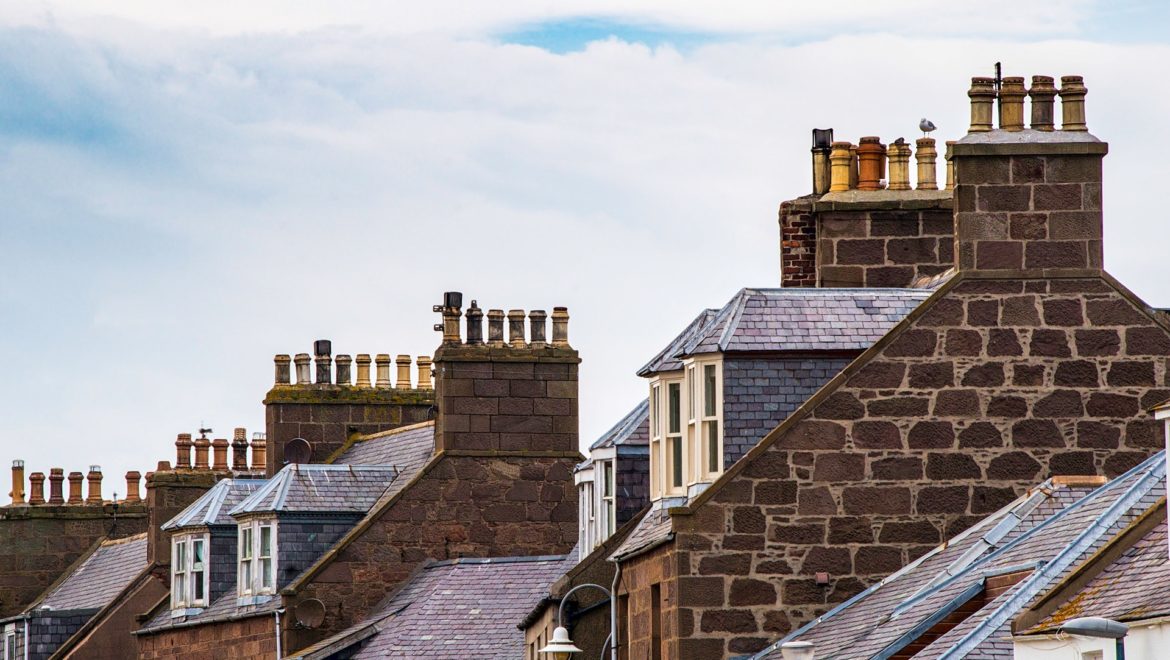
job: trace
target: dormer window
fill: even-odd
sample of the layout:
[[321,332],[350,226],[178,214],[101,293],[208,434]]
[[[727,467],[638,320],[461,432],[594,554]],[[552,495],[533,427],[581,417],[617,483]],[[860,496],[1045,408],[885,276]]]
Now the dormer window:
[[274,520],[242,521],[239,526],[239,548],[238,593],[241,598],[275,593],[276,547],[276,524]]
[[701,378],[697,384],[701,392],[701,419],[697,434],[700,439],[699,448],[701,471],[701,478],[710,481],[723,471],[723,455],[720,411],[722,399],[720,371],[720,363],[706,363],[700,365]]
[[722,365],[717,356],[703,356],[686,362],[685,369],[674,372],[672,378],[664,374],[652,380],[650,393],[651,487],[652,499],[694,494],[691,488],[698,484],[710,484],[723,472],[723,415]]
[[172,540],[171,571],[172,572],[171,609],[185,615],[187,610],[207,607],[208,584],[207,555],[209,544],[209,537],[207,533],[175,535]]

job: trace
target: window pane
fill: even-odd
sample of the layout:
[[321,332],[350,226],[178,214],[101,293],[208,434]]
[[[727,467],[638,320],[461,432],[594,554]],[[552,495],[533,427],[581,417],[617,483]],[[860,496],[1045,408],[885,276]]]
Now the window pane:
[[194,571],[192,574],[193,600],[198,601],[204,601],[204,571]]
[[239,546],[239,554],[242,559],[249,559],[252,555],[252,530],[250,527],[241,529],[241,532]]
[[672,383],[668,385],[668,433],[679,433],[681,428],[680,417],[681,412],[680,408],[681,400],[679,383]]
[[192,541],[192,564],[193,568],[201,568],[204,562],[204,539],[197,539]]
[[683,460],[682,437],[675,437],[670,439],[671,444],[672,462],[672,487],[681,487],[683,483]]
[[660,389],[657,385],[652,388],[652,400],[650,425],[652,437],[658,437],[662,434],[658,425],[661,419],[660,414]]
[[252,563],[248,561],[241,564],[241,573],[240,582],[242,591],[246,592],[250,592],[252,587]]
[[695,406],[697,385],[694,366],[688,367],[687,374],[687,379],[689,396],[688,403],[688,419],[694,420],[695,416]]
[[708,452],[707,459],[709,472],[718,472],[720,469],[720,462],[718,442],[718,421],[709,421],[704,423],[706,428],[706,440]]
[[186,567],[186,541],[177,541],[174,547],[174,561],[177,571],[183,571]]
[[613,481],[613,462],[604,462],[604,497],[610,497],[614,494]]
[[704,416],[716,416],[716,369],[715,365],[704,365]]
[[261,570],[262,586],[266,588],[271,588],[273,585],[273,563],[271,559],[260,559],[261,565]]
[[262,526],[260,529],[260,542],[259,555],[262,557],[267,557],[271,556],[271,537],[272,527],[268,526]]
[[174,589],[174,602],[177,604],[182,604],[186,601],[185,592],[185,575],[181,574],[176,574],[174,578],[173,591]]

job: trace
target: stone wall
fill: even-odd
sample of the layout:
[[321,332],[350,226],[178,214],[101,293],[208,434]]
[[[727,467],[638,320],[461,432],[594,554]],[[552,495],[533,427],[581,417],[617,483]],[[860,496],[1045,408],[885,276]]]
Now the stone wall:
[[[681,638],[691,636],[692,629],[679,630],[679,592],[689,592],[696,585],[676,579],[678,558],[672,546],[667,545],[622,562],[623,573],[617,592],[619,599],[625,597],[625,622],[619,622],[619,633],[624,639],[626,653],[622,656],[631,659],[672,658],[706,658],[711,656],[704,654],[702,646]],[[661,655],[653,655],[660,648]]]
[[737,461],[766,434],[773,429],[848,364],[856,355],[846,357],[809,357],[757,359],[726,356],[723,363],[724,421],[724,466],[728,467]]
[[65,572],[79,557],[103,537],[119,538],[145,532],[148,520],[145,506],[138,504],[120,504],[116,513],[112,504],[100,506],[61,506],[39,505],[0,507],[0,618],[17,615]]
[[[692,505],[693,514],[673,516],[681,575],[701,580],[704,588],[682,594],[680,604],[698,638],[717,639],[724,655],[748,652],[850,596],[1007,503],[1048,476],[1067,474],[1117,475],[1163,447],[1162,433],[1144,410],[1170,396],[1170,332],[1157,314],[1146,310],[1106,276],[1062,279],[980,279],[959,277],[949,283],[784,424]],[[828,573],[828,585],[816,585],[817,572]]]
[[436,459],[394,499],[370,515],[316,570],[290,588],[296,593],[286,607],[306,598],[317,598],[325,602],[327,614],[323,627],[310,631],[290,631],[288,649],[301,649],[356,622],[426,561],[471,557],[550,555],[568,553],[577,541],[577,492],[571,472],[580,455],[574,453],[455,455],[450,452]]
[[[169,658],[181,658],[185,660],[220,660],[229,657],[233,660],[269,660],[276,657],[275,621],[273,614],[269,614],[235,621],[222,622],[212,625],[175,629],[155,634],[138,636],[138,657],[142,660],[153,660]],[[292,623],[286,616],[286,626]]]
[[[907,287],[919,278],[944,272],[954,265],[954,225],[951,193],[947,191],[877,191],[867,194],[854,191],[849,193],[831,193],[821,198],[808,197],[784,203],[781,207],[781,232],[800,232],[800,239],[784,237],[781,246],[782,286],[855,287]],[[815,280],[810,281],[809,269],[810,251],[815,262]]]
[[272,476],[285,465],[284,448],[293,438],[304,438],[312,447],[311,463],[325,463],[343,446],[352,434],[371,434],[426,421],[431,418],[435,392],[427,390],[362,388],[332,385],[277,385],[269,391],[264,401],[266,408],[266,468],[268,476]]
[[67,646],[59,649],[60,657],[68,659],[136,660],[139,655],[131,633],[140,627],[137,616],[151,610],[167,593],[167,575],[151,575],[139,580],[128,592],[108,609],[100,613],[96,619],[90,621]]

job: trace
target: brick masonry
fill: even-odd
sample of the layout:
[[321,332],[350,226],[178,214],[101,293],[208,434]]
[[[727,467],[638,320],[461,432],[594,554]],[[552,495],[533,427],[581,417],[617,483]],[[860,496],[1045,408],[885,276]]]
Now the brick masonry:
[[234,621],[224,622],[216,625],[177,629],[150,635],[138,637],[138,657],[142,660],[154,660],[168,658],[182,658],[186,660],[221,660],[227,656],[235,660],[266,660],[276,657],[275,620],[270,614]]
[[[688,515],[674,516],[680,579],[703,579],[704,589],[681,594],[680,611],[688,612],[695,637],[717,641],[724,656],[751,651],[852,595],[1005,504],[1047,476],[1063,474],[1119,474],[1163,446],[1162,434],[1145,409],[1170,397],[1170,331],[1106,277],[1069,279],[955,279],[911,316],[909,322],[844,372],[838,386],[817,394],[805,416],[791,419],[763,441],[763,447],[736,467]],[[831,580],[825,588],[814,583],[816,572],[828,572]]]
[[737,461],[766,434],[773,429],[848,364],[854,356],[845,357],[745,358],[725,356],[723,364],[724,420],[724,466],[730,466]]
[[285,465],[284,447],[293,438],[304,438],[312,448],[311,463],[323,463],[340,450],[352,434],[371,434],[425,421],[431,418],[435,392],[427,390],[373,389],[331,385],[278,385],[270,390],[265,398],[266,412],[266,471],[270,477]]
[[13,616],[21,612],[102,537],[121,538],[146,531],[148,520],[145,505],[119,505],[116,517],[113,506],[15,506],[0,508],[0,618]]
[[944,272],[954,265],[954,224],[951,199],[947,197],[899,200],[896,193],[885,191],[884,198],[871,201],[828,202],[809,197],[784,203],[780,210],[782,282],[783,287],[907,287],[918,278]]

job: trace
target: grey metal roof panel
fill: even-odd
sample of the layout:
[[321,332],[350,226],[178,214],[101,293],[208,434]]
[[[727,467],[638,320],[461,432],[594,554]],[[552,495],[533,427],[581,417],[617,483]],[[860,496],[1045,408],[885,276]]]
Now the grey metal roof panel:
[[215,525],[235,525],[235,521],[227,513],[268,481],[264,479],[232,478],[221,480],[199,498],[176,516],[162,525],[161,529],[167,531],[189,527],[199,527]]
[[147,567],[147,537],[145,533],[125,538],[104,541],[60,583],[39,602],[38,607],[47,607],[53,610],[70,610],[99,609],[107,604],[115,597],[138,575]]
[[574,564],[574,560],[564,557],[512,557],[481,559],[462,559],[431,564],[418,573],[370,619],[377,619],[378,632],[362,645],[354,658],[521,658],[524,652],[524,633],[516,627],[530,609],[533,602],[547,594],[552,583]]
[[321,512],[366,513],[400,474],[394,466],[362,465],[289,464],[227,513],[233,517],[251,513],[272,512]]
[[649,398],[643,400],[614,426],[608,430],[590,446],[590,450],[601,448],[625,445],[648,446],[649,442]]

